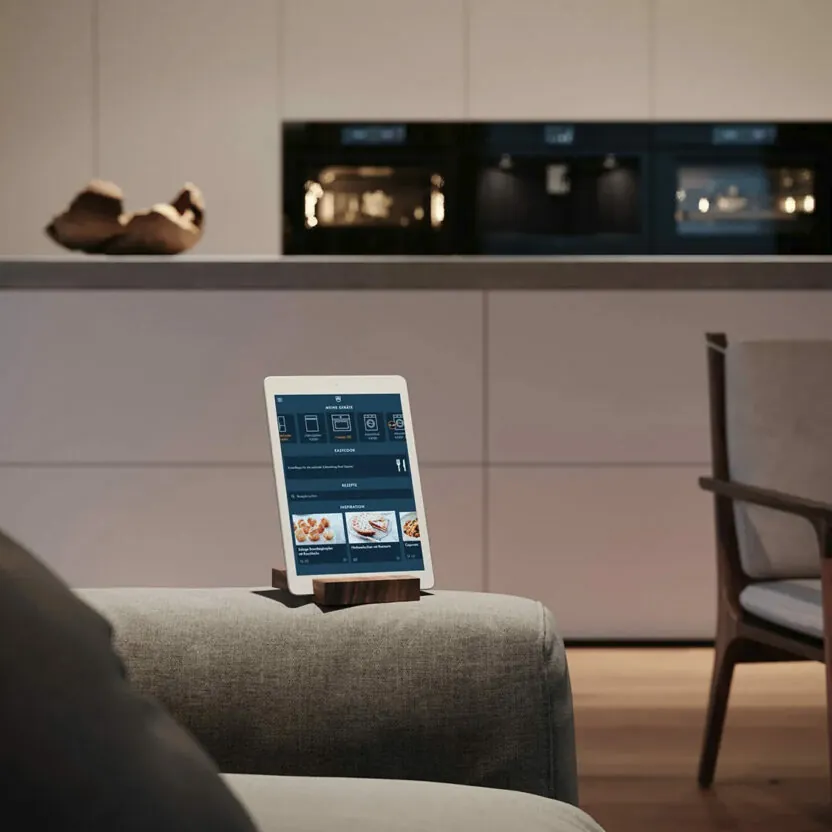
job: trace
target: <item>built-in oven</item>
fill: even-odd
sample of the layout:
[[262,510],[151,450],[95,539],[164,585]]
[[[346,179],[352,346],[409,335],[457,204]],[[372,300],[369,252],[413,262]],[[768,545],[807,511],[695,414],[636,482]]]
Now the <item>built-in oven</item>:
[[492,123],[474,127],[474,251],[485,255],[644,254],[648,252],[650,211],[647,172],[649,165],[650,125],[639,124],[583,123]]
[[815,255],[831,253],[830,198],[830,154],[832,150],[832,128],[825,124],[696,124],[656,124],[654,142],[654,253],[685,255]]
[[466,126],[452,123],[287,123],[283,130],[284,252],[290,255],[436,255],[460,253],[465,212],[461,208],[460,160],[464,152]]

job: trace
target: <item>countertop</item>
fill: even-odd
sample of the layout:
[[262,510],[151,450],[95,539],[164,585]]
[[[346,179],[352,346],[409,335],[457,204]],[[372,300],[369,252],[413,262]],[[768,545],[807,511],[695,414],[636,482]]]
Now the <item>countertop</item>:
[[727,258],[723,257],[675,258],[435,258],[316,258],[192,257],[174,258],[119,258],[87,257],[0,259],[0,290],[165,290],[228,291],[251,290],[472,290],[477,291],[560,290],[832,290],[832,258]]

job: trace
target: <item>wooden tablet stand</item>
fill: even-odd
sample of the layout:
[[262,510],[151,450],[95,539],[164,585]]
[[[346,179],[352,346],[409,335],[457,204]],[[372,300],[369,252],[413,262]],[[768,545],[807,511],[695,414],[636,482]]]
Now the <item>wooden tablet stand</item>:
[[[419,577],[406,576],[384,576],[361,578],[329,578],[313,580],[314,601],[321,606],[351,606],[364,604],[417,601],[421,598]],[[288,584],[285,570],[273,568],[272,573],[272,587],[288,590]]]

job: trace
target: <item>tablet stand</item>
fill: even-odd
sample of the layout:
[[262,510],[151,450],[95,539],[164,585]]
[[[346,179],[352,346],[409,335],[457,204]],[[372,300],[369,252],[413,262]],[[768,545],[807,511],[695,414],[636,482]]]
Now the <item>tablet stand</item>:
[[[313,591],[315,602],[321,606],[349,606],[378,603],[416,601],[420,600],[420,578],[404,575],[402,576],[378,576],[363,578],[322,578],[313,580]],[[288,590],[288,584],[285,570],[273,568],[272,573],[272,587]]]

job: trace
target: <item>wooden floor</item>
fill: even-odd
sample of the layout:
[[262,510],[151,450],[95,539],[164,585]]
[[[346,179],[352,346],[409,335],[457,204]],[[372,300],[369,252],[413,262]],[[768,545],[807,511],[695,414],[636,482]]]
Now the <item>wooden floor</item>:
[[575,704],[582,806],[609,832],[705,832],[712,830],[722,832],[815,832],[832,829],[832,797],[829,786],[825,740],[824,678],[822,664],[808,663],[740,667],[736,673],[715,784],[710,792],[700,792],[695,783],[713,651],[702,649],[601,649],[573,648],[568,652]]

